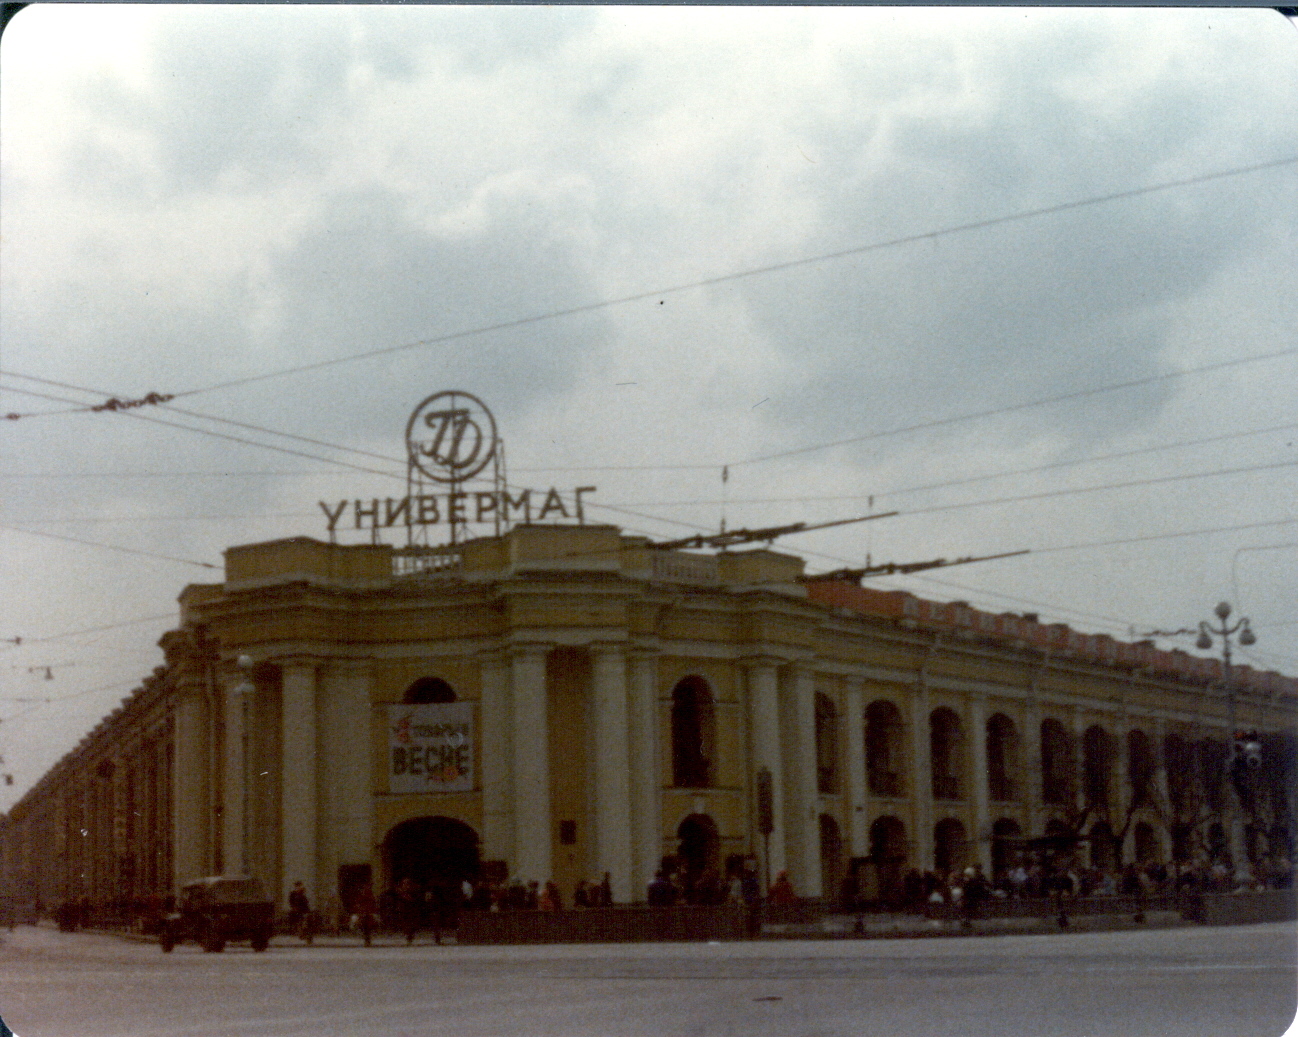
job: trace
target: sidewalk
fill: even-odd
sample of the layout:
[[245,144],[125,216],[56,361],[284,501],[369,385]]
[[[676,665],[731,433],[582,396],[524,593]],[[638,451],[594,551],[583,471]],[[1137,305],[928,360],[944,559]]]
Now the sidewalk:
[[1036,934],[1069,931],[1106,931],[1128,929],[1169,928],[1194,925],[1176,911],[1150,911],[1145,913],[1143,922],[1135,922],[1133,914],[1097,914],[1069,916],[1067,929],[1060,927],[1056,917],[1015,917],[976,919],[966,928],[961,920],[937,920],[918,915],[901,914],[829,915],[814,923],[767,924],[763,926],[763,938],[806,939],[862,939],[923,938],[947,936]]

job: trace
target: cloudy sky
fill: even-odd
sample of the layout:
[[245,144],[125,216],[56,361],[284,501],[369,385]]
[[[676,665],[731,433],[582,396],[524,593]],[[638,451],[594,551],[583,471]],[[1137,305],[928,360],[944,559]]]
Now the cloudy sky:
[[[0,555],[0,753],[15,784],[0,787],[4,809],[153,669],[185,584],[218,581],[224,547],[283,536],[327,536],[319,501],[403,495],[405,420],[423,397],[445,388],[472,391],[496,412],[513,486],[593,486],[587,516],[661,539],[729,527],[821,522],[895,509],[900,516],[782,539],[812,569],[1029,550],[1032,554],[873,583],[1122,636],[1193,625],[1224,598],[1252,619],[1259,641],[1240,661],[1298,674],[1298,334],[1294,284],[1298,215],[1298,27],[1272,11],[268,7],[71,6],[24,9],[0,43],[0,415]],[[175,399],[122,413],[87,408],[153,392]]]

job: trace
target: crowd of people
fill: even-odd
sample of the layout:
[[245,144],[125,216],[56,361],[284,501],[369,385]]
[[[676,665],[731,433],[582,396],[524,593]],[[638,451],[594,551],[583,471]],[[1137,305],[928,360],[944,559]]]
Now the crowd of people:
[[[1171,863],[1128,864],[1112,870],[1083,864],[1076,856],[1031,853],[986,877],[979,866],[907,871],[884,884],[854,863],[830,902],[833,909],[853,914],[876,910],[924,913],[940,903],[968,915],[986,900],[1123,896],[1147,897],[1180,893],[1230,893],[1294,888],[1294,861],[1278,855],[1252,866],[1232,867],[1221,859]],[[361,933],[368,945],[375,930],[404,933],[410,942],[418,932],[431,930],[439,943],[444,932],[455,929],[460,911],[553,911],[594,909],[614,906],[609,874],[596,881],[577,881],[569,905],[557,883],[483,877],[475,880],[444,878],[423,883],[408,875],[377,897],[369,881],[350,890],[344,903],[336,899],[319,915],[312,911],[300,882],[288,897],[289,930],[307,939],[315,924]],[[756,915],[761,905],[783,906],[801,903],[786,871],[779,872],[763,890],[755,858],[735,856],[726,861],[724,874],[713,868],[691,869],[667,857],[643,894],[649,907],[737,905]],[[49,912],[62,928],[70,930],[127,918],[146,923],[173,909],[173,898],[151,897],[95,906],[85,899],[66,899]],[[38,902],[34,911],[36,918],[48,911]]]
[[1039,857],[1004,868],[988,879],[978,865],[953,869],[908,870],[893,888],[872,897],[856,872],[847,874],[837,896],[839,910],[853,912],[880,907],[922,912],[927,904],[959,905],[968,901],[971,892],[974,900],[1054,897],[1151,896],[1186,892],[1225,893],[1293,888],[1294,868],[1287,858],[1274,858],[1257,867],[1232,868],[1222,860],[1199,859],[1193,862],[1128,864],[1116,870],[1084,865],[1074,858]]

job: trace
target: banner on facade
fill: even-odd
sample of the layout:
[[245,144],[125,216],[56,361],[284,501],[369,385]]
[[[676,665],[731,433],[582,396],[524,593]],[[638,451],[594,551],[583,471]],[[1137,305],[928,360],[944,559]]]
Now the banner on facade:
[[473,790],[473,703],[458,702],[433,704],[388,706],[389,774],[389,792],[394,793],[456,792]]

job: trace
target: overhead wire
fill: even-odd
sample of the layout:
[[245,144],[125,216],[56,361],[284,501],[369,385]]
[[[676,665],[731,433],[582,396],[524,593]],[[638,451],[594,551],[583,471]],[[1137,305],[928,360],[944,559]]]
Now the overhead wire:
[[32,536],[74,543],[84,546],[91,546],[113,551],[164,560],[216,570],[222,568],[216,564],[178,557],[161,553],[92,541],[59,534],[48,533],[0,523],[0,529]]
[[1035,400],[951,416],[878,431],[729,462],[729,466],[750,465],[797,456],[813,452],[921,430],[946,426],[965,421],[1011,413],[1196,374],[1207,373],[1242,364],[1265,361],[1298,354],[1298,347],[1215,363],[1071,392]]
[[[1027,494],[915,508],[900,512],[901,516],[919,515],[965,508],[1017,502],[1061,496],[1236,474],[1243,474],[1280,468],[1298,466],[1298,459],[1261,465],[1221,469],[1209,472],[1189,473],[1063,489]],[[756,503],[798,503],[865,499],[867,494],[845,496],[731,499],[729,504]],[[724,503],[720,500],[691,500],[656,502],[619,502],[623,505],[661,507],[711,506]],[[867,495],[876,498],[893,495],[886,493]]]
[[[249,384],[337,365],[450,342],[469,337],[522,327],[538,323],[673,294],[831,261],[1020,221],[1248,174],[1298,163],[1298,155],[1105,194],[953,225],[797,259],[759,266],[674,285],[469,328],[399,344],[210,384],[168,395],[171,400]],[[753,463],[842,443],[834,443],[734,463]],[[1147,379],[1128,384],[1144,384]]]
[[606,308],[764,275],[991,227],[1233,177],[1298,163],[1298,155],[1091,197],[958,224],[812,256],[770,264],[599,301],[429,337],[407,343],[230,380],[176,393],[175,397],[191,396],[354,361],[432,345],[442,344],[468,337],[521,327],[563,317],[593,312]]
[[52,635],[30,638],[22,638],[21,645],[43,643],[93,633],[99,633],[145,623],[158,621],[164,619],[174,619],[177,613],[173,610],[167,613],[159,614],[116,623],[103,625]]
[[[277,452],[339,466],[366,473],[404,479],[404,475],[355,464],[335,458],[323,457],[290,448],[248,439],[216,431],[164,420],[153,416],[130,411],[121,411],[114,413],[133,419],[270,450]],[[215,417],[206,419],[242,427],[269,434],[302,441],[341,451],[368,455],[397,464],[405,464],[401,460],[295,435]],[[83,392],[92,392],[93,390],[57,383],[64,387]],[[7,372],[2,372],[12,377],[30,377]],[[57,397],[45,396],[52,399]]]

